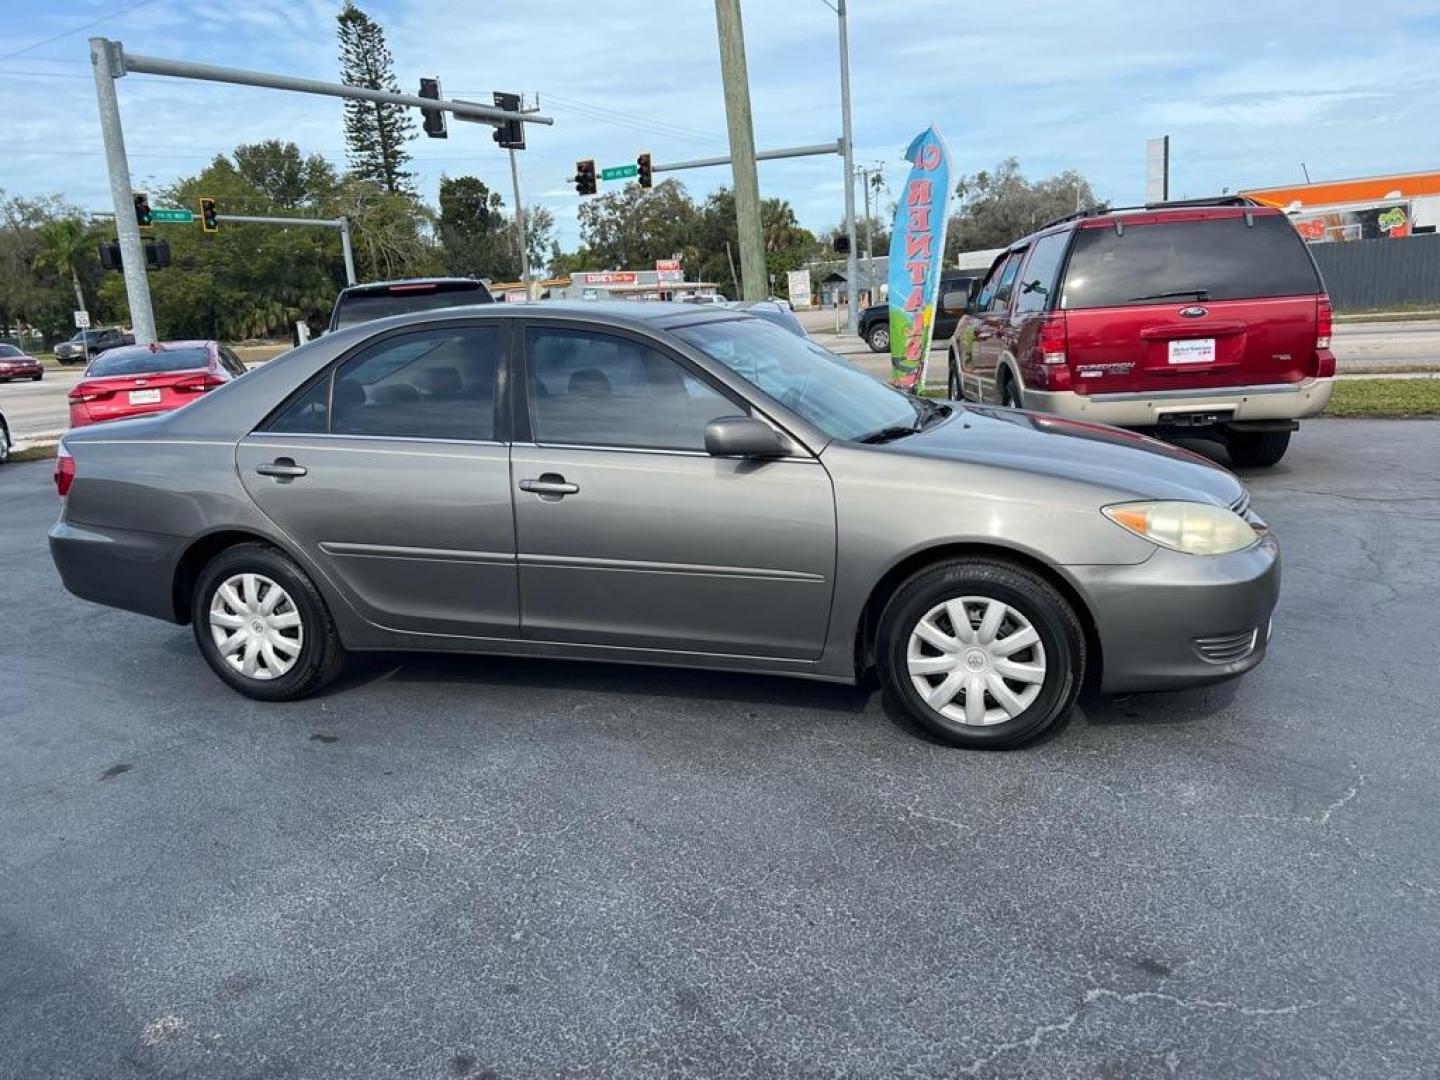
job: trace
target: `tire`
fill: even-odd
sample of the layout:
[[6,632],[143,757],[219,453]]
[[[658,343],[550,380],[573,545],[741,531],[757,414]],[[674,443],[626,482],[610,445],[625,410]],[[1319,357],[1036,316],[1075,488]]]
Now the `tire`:
[[866,338],[868,344],[872,351],[879,353],[889,352],[890,346],[890,335],[888,323],[879,323],[871,328],[867,333]]
[[948,354],[947,373],[947,396],[951,401],[965,401],[963,384],[960,378],[957,363],[953,353]]
[[1020,409],[1024,407],[1017,387],[1013,378],[1008,375],[1001,375],[1001,405],[1008,408]]
[[[265,544],[249,543],[228,548],[213,558],[199,574],[192,600],[192,625],[197,643],[210,668],[229,686],[245,696],[264,701],[292,701],[314,693],[336,678],[348,658],[324,599],[304,571],[284,553]],[[263,628],[271,648],[266,652],[262,644],[251,648],[243,637],[228,660],[215,632],[252,634],[250,627]],[[267,586],[278,586],[283,594],[269,614],[263,608],[273,595]],[[231,600],[225,600],[222,587],[231,587]],[[254,675],[244,671],[254,657]],[[212,625],[212,607],[218,621]]]
[[11,455],[11,443],[8,428],[2,423],[0,423],[0,465],[7,463]]
[[[875,649],[881,685],[921,727],[947,743],[967,749],[1009,749],[1025,744],[1067,723],[1085,671],[1085,635],[1072,607],[1048,581],[1025,568],[999,559],[966,558],[947,560],[919,570],[901,585],[886,605],[879,624]],[[956,633],[950,616],[957,601],[972,623],[963,633]],[[1001,651],[1015,635],[1032,632],[1036,641]],[[999,624],[988,632],[983,616],[999,603]],[[937,705],[923,696],[917,682],[944,696]],[[971,711],[970,685],[979,687],[978,705]],[[929,623],[923,639],[917,631],[922,622]],[[997,685],[1009,701],[993,692]],[[993,641],[981,643],[987,631]]]
[[1231,433],[1225,439],[1228,452],[1233,464],[1239,467],[1267,467],[1278,463],[1286,453],[1291,436],[1291,431]]
[[43,372],[32,376],[32,381],[37,382],[42,381],[44,376]]

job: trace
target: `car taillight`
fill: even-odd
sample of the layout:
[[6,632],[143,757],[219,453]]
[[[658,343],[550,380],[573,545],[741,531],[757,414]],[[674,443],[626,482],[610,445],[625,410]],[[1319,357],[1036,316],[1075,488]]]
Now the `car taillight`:
[[171,390],[180,393],[201,393],[224,384],[225,380],[213,374],[208,373],[204,375],[186,379],[172,385]]
[[57,448],[53,477],[59,497],[63,498],[67,496],[75,476],[75,466],[73,458],[62,441]]
[[71,402],[87,402],[112,398],[116,392],[112,389],[99,388],[83,383],[79,383],[68,392],[67,397]]
[[1039,331],[1039,343],[1042,363],[1049,365],[1064,365],[1067,360],[1067,326],[1065,313],[1057,311],[1046,315]]
[[1327,297],[1323,296],[1317,300],[1317,326],[1316,349],[1330,349],[1333,327],[1333,312],[1331,303]]

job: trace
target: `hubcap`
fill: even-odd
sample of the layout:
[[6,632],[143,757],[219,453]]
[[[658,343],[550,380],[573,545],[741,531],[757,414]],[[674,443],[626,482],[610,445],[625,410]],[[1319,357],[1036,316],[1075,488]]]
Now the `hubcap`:
[[990,726],[1014,719],[1031,706],[1042,690],[1047,670],[1043,645],[1032,623],[1018,610],[991,597],[967,596],[946,601],[929,610],[913,629],[907,645],[907,667],[913,686],[927,704],[950,721],[969,726]]
[[247,677],[259,680],[270,680],[283,676],[294,667],[303,646],[304,631],[300,614],[289,594],[272,579],[260,574],[246,573],[229,577],[215,590],[210,604],[209,623],[213,640],[220,655],[231,668]]
[[889,335],[888,330],[876,330],[872,336],[872,339],[876,345],[883,349],[889,347]]

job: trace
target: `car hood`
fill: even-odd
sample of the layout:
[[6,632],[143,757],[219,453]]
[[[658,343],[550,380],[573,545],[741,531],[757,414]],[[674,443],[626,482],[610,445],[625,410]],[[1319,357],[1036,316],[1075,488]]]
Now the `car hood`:
[[1112,427],[1017,410],[968,405],[958,406],[952,416],[914,435],[883,445],[893,451],[1041,474],[1107,488],[1139,498],[1205,501],[1232,507],[1245,495],[1242,483],[1226,469],[1197,454],[1136,433]]

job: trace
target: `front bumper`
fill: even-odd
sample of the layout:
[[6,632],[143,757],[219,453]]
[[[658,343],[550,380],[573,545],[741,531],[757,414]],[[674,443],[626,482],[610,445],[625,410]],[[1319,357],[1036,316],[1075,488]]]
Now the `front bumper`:
[[1026,408],[1064,417],[1123,427],[1160,427],[1188,413],[1227,414],[1232,421],[1297,420],[1317,415],[1327,406],[1334,388],[1334,378],[1309,378],[1293,384],[1269,384],[1216,388],[1092,394],[1085,395],[1070,391],[1023,390],[1023,403]]
[[1269,641],[1272,613],[1279,595],[1280,561],[1278,544],[1268,533],[1259,544],[1243,551],[1217,556],[1192,556],[1161,548],[1145,563],[1125,566],[1090,566],[1069,568],[1089,607],[1100,641],[1103,664],[1101,689],[1106,692],[1175,690],[1227,680],[1249,671],[1263,661]]

